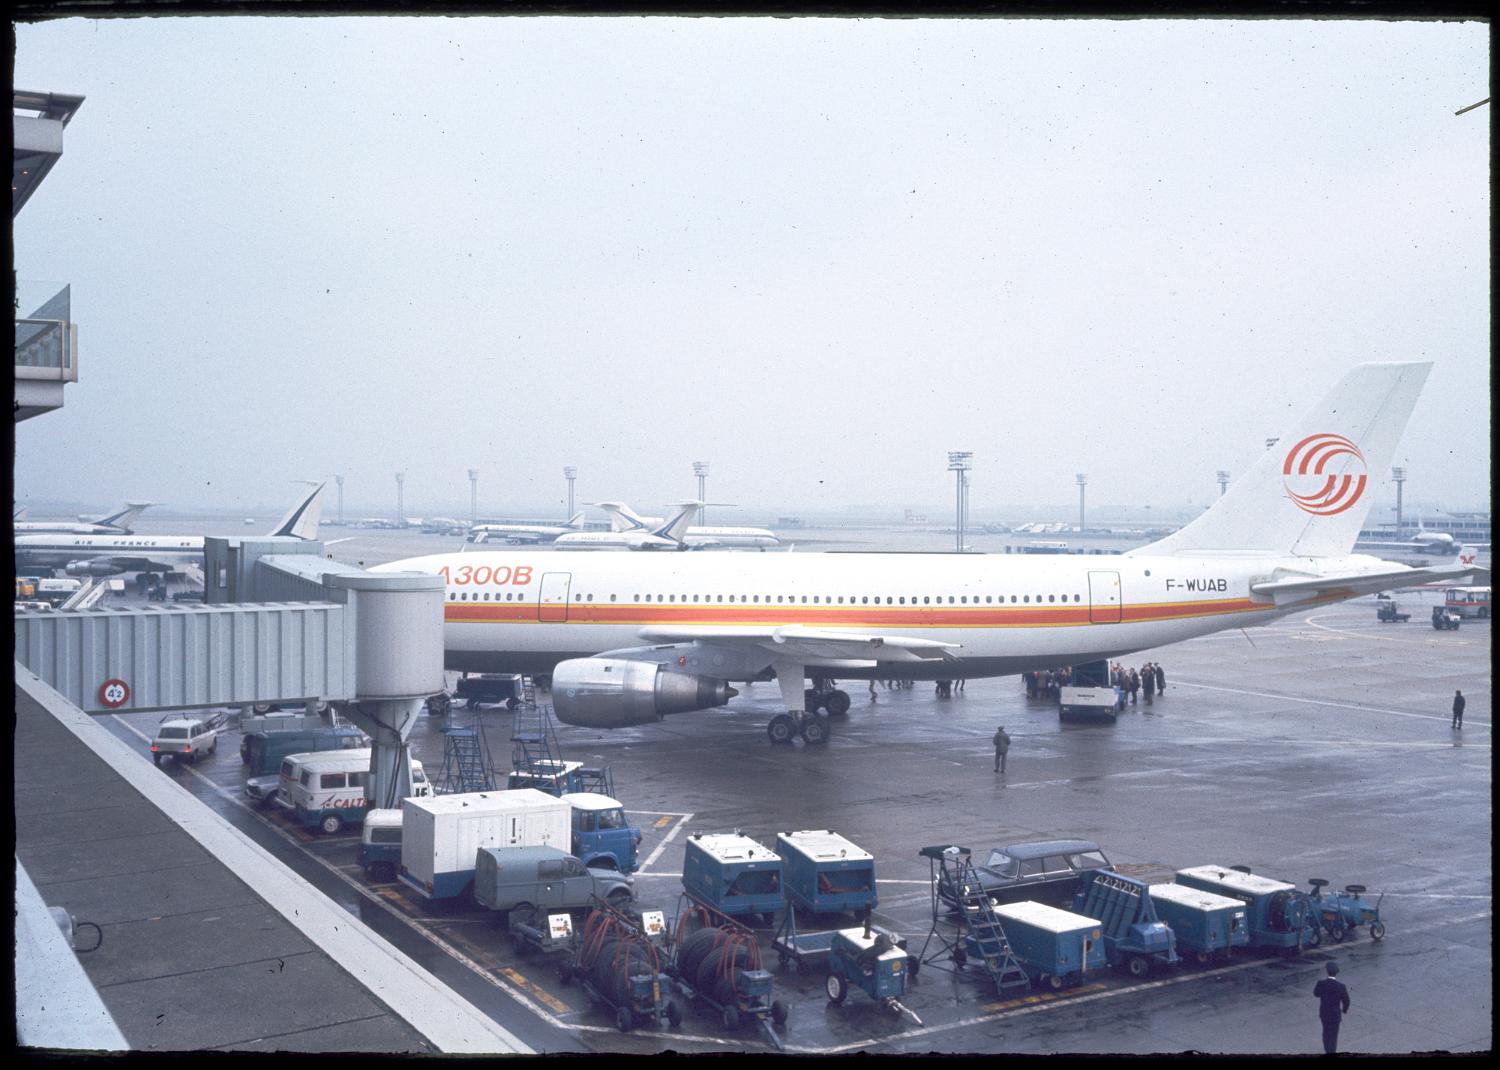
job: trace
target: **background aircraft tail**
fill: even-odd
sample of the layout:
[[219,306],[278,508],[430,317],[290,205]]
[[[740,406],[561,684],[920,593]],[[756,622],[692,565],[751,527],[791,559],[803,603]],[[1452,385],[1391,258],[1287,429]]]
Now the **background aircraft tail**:
[[145,509],[156,503],[145,501],[141,502],[127,501],[122,510],[99,519],[97,523],[115,527],[129,533],[134,522]]
[[682,542],[687,533],[687,529],[694,524],[702,509],[704,503],[694,500],[688,500],[678,503],[681,507],[678,513],[669,519],[651,534],[671,539],[677,542]]
[[1428,362],[1363,364],[1352,369],[1202,515],[1176,532],[1132,553],[1141,554],[1254,551],[1303,556],[1338,556],[1350,553],[1369,510],[1377,484],[1385,479],[1397,446],[1432,364]]
[[582,528],[585,514],[581,510],[576,512],[570,517],[565,526],[571,529],[577,530]]
[[269,534],[273,536],[290,536],[307,540],[316,540],[322,507],[322,495],[326,485],[326,481],[319,483],[287,513]]
[[599,502],[589,503],[603,510],[610,516],[611,532],[621,532],[637,530],[644,530],[646,526],[638,515],[633,512],[625,503],[616,501]]

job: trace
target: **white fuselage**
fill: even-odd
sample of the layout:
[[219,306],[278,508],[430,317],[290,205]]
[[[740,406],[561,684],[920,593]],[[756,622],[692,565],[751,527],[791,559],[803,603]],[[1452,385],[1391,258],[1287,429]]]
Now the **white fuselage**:
[[1261,624],[1302,607],[1337,600],[1328,596],[1280,606],[1250,593],[1250,583],[1268,578],[1278,566],[1308,573],[1356,559],[1318,561],[1262,555],[1204,557],[1092,556],[1032,557],[918,554],[621,554],[575,555],[519,551],[432,555],[383,565],[374,570],[434,572],[446,579],[445,648],[449,668],[477,671],[548,672],[561,660],[642,645],[641,629],[795,625],[860,634],[904,635],[957,644],[956,661],[905,662],[864,670],[842,667],[837,676],[913,676],[927,678],[997,675],[1120,655],[1229,628]]
[[15,559],[18,567],[60,567],[97,558],[109,558],[132,563],[125,570],[142,570],[155,566],[167,567],[187,563],[203,563],[204,536],[138,535],[117,535],[36,535],[18,536],[15,540]]

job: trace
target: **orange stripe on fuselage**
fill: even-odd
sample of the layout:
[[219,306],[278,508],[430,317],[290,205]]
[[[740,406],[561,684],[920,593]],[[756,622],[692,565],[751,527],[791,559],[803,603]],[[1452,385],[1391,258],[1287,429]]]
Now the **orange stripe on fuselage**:
[[[1092,624],[1089,605],[980,607],[831,607],[818,605],[736,606],[713,604],[600,604],[573,602],[548,605],[554,611],[566,608],[567,621],[550,623],[647,626],[658,625],[728,626],[808,624],[868,629],[885,628],[1022,628],[1082,626]],[[1130,604],[1123,607],[1121,623],[1155,622],[1276,609],[1273,604],[1238,598],[1183,602]],[[448,602],[444,608],[447,623],[538,624],[538,603],[480,603]],[[1108,607],[1098,607],[1099,614],[1108,614]]]

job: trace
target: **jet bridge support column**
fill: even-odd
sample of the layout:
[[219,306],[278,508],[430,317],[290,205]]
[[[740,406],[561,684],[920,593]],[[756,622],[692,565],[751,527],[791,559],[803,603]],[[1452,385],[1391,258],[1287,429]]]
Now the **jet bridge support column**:
[[443,618],[444,584],[439,576],[411,573],[359,573],[327,574],[323,581],[334,590],[347,592],[348,604],[354,608],[354,640],[357,652],[353,699],[341,706],[341,711],[373,738],[368,793],[376,808],[395,808],[412,793],[409,736],[425,697],[443,689]]

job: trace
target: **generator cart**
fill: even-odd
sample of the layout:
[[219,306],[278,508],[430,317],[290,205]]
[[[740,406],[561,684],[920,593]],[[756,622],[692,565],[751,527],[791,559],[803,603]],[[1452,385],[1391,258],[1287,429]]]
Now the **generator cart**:
[[585,920],[572,961],[561,968],[560,977],[564,984],[577,978],[592,999],[612,1009],[617,1027],[624,1033],[637,1024],[678,1027],[682,1019],[680,1007],[668,998],[672,983],[662,968],[661,954],[648,932],[631,917],[597,900]]
[[1083,889],[1074,898],[1074,911],[1100,921],[1107,960],[1112,966],[1126,970],[1134,978],[1146,977],[1154,963],[1172,964],[1178,961],[1173,930],[1158,918],[1151,900],[1149,886],[1145,881],[1121,874],[1094,869],[1083,876]]
[[1358,884],[1346,885],[1344,891],[1324,894],[1323,890],[1330,882],[1320,877],[1308,880],[1314,889],[1309,895],[1309,904],[1314,915],[1334,942],[1341,942],[1359,925],[1368,925],[1371,938],[1376,941],[1383,939],[1386,929],[1380,918],[1380,904],[1383,899],[1383,892],[1372,906],[1364,896],[1366,886]]
[[565,910],[545,910],[541,908],[532,908],[528,910],[512,910],[508,916],[508,928],[514,950],[518,955],[529,949],[549,954],[576,950],[576,935],[571,914]]
[[772,999],[773,977],[762,968],[759,946],[753,931],[723,913],[683,895],[679,898],[673,950],[667,969],[677,989],[689,1000],[699,1000],[718,1013],[726,1030],[737,1030],[746,1020],[756,1020],[779,1051],[784,1046],[775,1029],[786,1023],[789,1009],[783,1002]]
[[871,926],[868,909],[862,926],[834,932],[828,959],[829,972],[826,987],[830,1002],[835,1005],[843,1004],[851,988],[859,988],[891,1015],[908,1014],[920,1025],[921,1019],[899,1001],[904,994],[911,960],[907,952],[898,947],[886,933],[877,931]]

